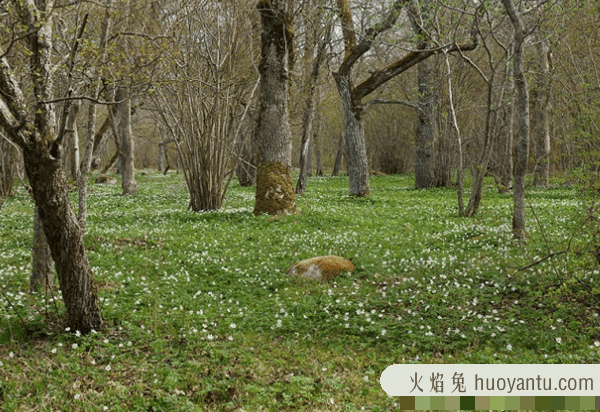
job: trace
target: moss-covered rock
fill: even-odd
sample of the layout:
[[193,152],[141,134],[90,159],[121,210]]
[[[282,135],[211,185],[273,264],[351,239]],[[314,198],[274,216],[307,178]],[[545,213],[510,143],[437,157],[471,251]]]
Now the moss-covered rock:
[[313,279],[319,281],[324,281],[326,282],[336,277],[343,272],[351,272],[355,269],[355,265],[348,259],[338,256],[331,255],[327,256],[315,257],[297,262],[289,268],[286,272],[290,277]]
[[262,213],[272,215],[282,215],[296,214],[297,210],[294,193],[290,167],[278,162],[261,162],[258,167],[257,172],[257,178],[256,197],[254,214],[257,215]]

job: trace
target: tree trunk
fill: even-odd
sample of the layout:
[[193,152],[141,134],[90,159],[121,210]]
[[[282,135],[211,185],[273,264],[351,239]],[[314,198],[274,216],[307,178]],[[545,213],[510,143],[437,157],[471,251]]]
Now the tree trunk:
[[[312,138],[311,138],[309,146],[308,155],[306,161],[306,165],[307,177],[311,177],[312,176],[313,168],[314,146],[314,142]],[[314,131],[313,134],[314,136]]]
[[342,135],[339,140],[338,148],[332,174],[331,176],[334,177],[338,176],[342,166],[344,155],[344,151],[345,141],[343,135]]
[[368,160],[364,135],[364,109],[360,102],[353,101],[352,96],[352,87],[350,83],[350,76],[339,73],[333,73],[341,99],[344,118],[344,135],[346,146],[346,158],[348,167],[349,181],[349,195],[359,197],[368,196],[370,192],[369,183],[369,173]]
[[255,141],[254,136],[256,132],[256,126],[254,120],[250,128],[251,138],[243,139],[238,145],[240,148],[238,150],[239,159],[235,171],[240,185],[246,187],[251,187],[256,185],[256,175],[257,157],[254,143]]
[[[319,43],[317,54],[312,66],[312,70],[309,78],[306,93],[306,102],[303,120],[303,132],[301,146],[300,173],[296,188],[296,194],[305,194],[307,177],[312,171],[312,139],[314,134],[315,112],[317,110],[318,96],[316,92],[320,69],[325,53],[325,49],[330,40],[331,27],[329,25],[323,38]],[[307,47],[307,52],[312,59],[313,47]]]
[[17,160],[17,151],[11,142],[7,140],[0,134],[0,207],[4,198],[8,197],[12,194],[15,174],[17,167],[18,169]]
[[304,194],[306,190],[306,184],[308,175],[310,171],[309,163],[311,163],[311,158],[312,154],[310,149],[311,143],[311,138],[313,134],[313,128],[315,113],[315,108],[316,104],[314,96],[310,93],[307,97],[307,106],[305,109],[303,125],[303,132],[301,144],[300,171],[295,191],[296,194]]
[[[87,223],[87,194],[88,182],[90,171],[99,167],[100,163],[100,153],[104,144],[108,139],[104,137],[110,125],[114,119],[112,115],[113,107],[108,108],[109,115],[100,129],[96,134],[97,108],[95,102],[90,102],[88,110],[87,135],[85,146],[85,152],[78,176],[78,181],[77,181],[79,196],[78,220],[83,236],[85,236]],[[111,11],[113,0],[106,0],[106,8],[104,18],[101,27],[101,32],[99,48],[100,50],[100,58],[104,58],[106,54],[106,49],[111,20]],[[101,80],[99,74],[96,74],[92,88],[94,97],[98,98],[101,91]]]
[[514,122],[514,80],[510,75],[507,82],[508,107],[503,110],[503,113],[506,118],[505,120],[506,126],[505,138],[502,147],[500,173],[501,186],[498,190],[508,193],[513,177],[513,144]]
[[551,147],[550,128],[550,88],[548,84],[550,77],[550,69],[549,58],[550,48],[547,39],[540,39],[538,43],[539,63],[539,73],[536,80],[535,98],[535,128],[533,132],[535,143],[535,158],[536,162],[534,170],[534,185],[546,188],[549,184],[549,159]]
[[436,117],[433,65],[431,59],[427,59],[418,64],[418,92],[419,100],[418,121],[415,138],[415,188],[428,188],[436,186],[435,170],[436,164],[436,158],[434,155],[434,144],[438,135]]
[[259,0],[258,5],[262,25],[261,38],[261,61],[259,66],[261,91],[258,133],[259,164],[257,170],[257,182],[254,215],[265,213],[270,215],[285,214],[293,214],[297,212],[291,173],[291,157],[292,147],[288,108],[288,93],[290,48],[293,43],[293,35],[291,29],[291,16],[287,16],[285,2],[281,0]]
[[448,95],[448,103],[452,126],[456,134],[457,147],[458,153],[457,180],[457,198],[458,202],[459,216],[464,216],[463,183],[463,155],[461,134],[456,115],[456,112],[454,104],[452,78],[452,74],[448,54],[444,52],[444,59],[446,67]]
[[137,195],[137,184],[135,178],[134,153],[134,143],[131,124],[131,105],[130,90],[127,88],[118,88],[116,95],[116,101],[124,101],[119,104],[119,119],[118,132],[120,143],[120,161],[122,180],[123,195]]
[[71,328],[85,334],[93,330],[101,330],[103,323],[98,305],[97,291],[93,281],[93,276],[84,245],[83,234],[69,201],[67,182],[61,163],[62,144],[54,136],[54,115],[48,101],[53,101],[50,63],[52,48],[51,6],[42,1],[28,3],[24,8],[22,3],[16,2],[28,31],[28,53],[30,57],[30,72],[28,77],[33,83],[33,107],[28,106],[21,87],[17,81],[5,57],[0,57],[0,125],[6,132],[9,138],[22,149],[26,171],[43,228],[55,265]]
[[[321,129],[321,110],[318,110],[314,128],[313,139],[314,150],[316,166],[316,176],[322,177],[324,175],[323,170],[322,156],[321,149],[321,135],[320,137]],[[321,100],[320,88],[319,91],[319,95],[318,99]]]
[[75,100],[70,105],[66,122],[64,141],[65,148],[64,163],[65,170],[68,180],[77,181],[79,173],[80,154],[79,151],[79,139],[77,125],[77,118],[81,105],[81,101]]
[[514,167],[513,205],[513,236],[518,239],[522,240],[526,240],[525,207],[525,175],[527,170],[527,166],[529,151],[529,134],[530,130],[529,115],[529,96],[527,82],[523,71],[524,61],[524,51],[526,36],[525,37],[526,30],[512,0],[502,0],[502,1],[514,27],[514,37],[513,74],[515,80],[516,98],[516,110],[518,114],[517,149],[517,155]]
[[56,266],[59,282],[69,319],[69,324],[71,328],[85,334],[93,329],[101,331],[103,323],[98,305],[98,298],[91,268],[84,245],[83,235],[68,198],[67,182],[62,168],[57,160],[47,157],[44,148],[36,147],[31,147],[24,150],[25,164],[26,169],[44,231]]
[[164,142],[162,142],[158,144],[158,161],[157,168],[158,172],[162,172],[165,170],[166,166],[166,146]]
[[476,214],[481,203],[484,179],[487,173],[493,147],[493,138],[494,132],[492,124],[495,122],[495,112],[493,108],[494,81],[495,77],[493,74],[487,84],[486,122],[484,132],[484,145],[478,161],[474,168],[473,177],[473,182],[469,201],[463,215],[471,217]]
[[36,292],[45,289],[50,289],[53,285],[53,271],[54,263],[52,259],[51,253],[39,215],[38,207],[35,207],[34,220],[34,231],[32,255],[32,271],[30,277],[30,292]]

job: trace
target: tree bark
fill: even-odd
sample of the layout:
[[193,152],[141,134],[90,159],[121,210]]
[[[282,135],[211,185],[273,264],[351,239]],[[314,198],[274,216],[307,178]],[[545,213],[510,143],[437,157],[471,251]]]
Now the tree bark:
[[30,277],[30,292],[37,292],[43,289],[52,288],[53,284],[53,271],[54,263],[52,259],[50,247],[49,247],[39,215],[38,207],[35,207],[34,220],[34,232],[32,254],[32,271]]
[[288,108],[289,66],[290,55],[293,39],[291,28],[291,18],[286,9],[286,2],[282,0],[259,0],[258,5],[262,25],[261,38],[261,59],[259,67],[260,79],[260,106],[258,132],[258,140],[259,162],[257,170],[257,182],[254,215],[263,213],[272,215],[283,214],[293,214],[297,212],[291,173],[291,157],[292,147]]
[[312,154],[310,148],[315,114],[316,104],[314,96],[308,95],[305,109],[303,125],[303,132],[301,144],[300,170],[295,192],[297,194],[304,194],[306,190],[306,184],[309,171],[309,162],[310,164]]
[[549,159],[551,148],[550,125],[550,88],[548,83],[550,78],[550,59],[549,61],[550,47],[547,39],[538,39],[538,52],[539,58],[538,62],[539,72],[537,76],[534,98],[535,102],[535,128],[533,132],[535,143],[535,152],[534,185],[546,188],[549,184]]
[[131,122],[131,105],[130,90],[127,88],[118,88],[116,95],[116,100],[123,102],[118,104],[118,137],[120,141],[120,160],[122,180],[123,195],[137,195],[137,184],[135,178],[134,151],[134,143]]
[[364,110],[362,104],[352,98],[352,88],[349,74],[339,73],[334,74],[342,104],[344,123],[344,135],[346,146],[346,157],[348,169],[349,181],[349,195],[359,197],[368,196],[370,192],[369,183],[369,173],[368,160],[364,135]]
[[162,172],[165,170],[166,166],[166,146],[164,142],[162,142],[158,144],[158,153],[157,170],[158,172]]
[[525,203],[525,176],[527,169],[529,150],[529,134],[530,130],[529,115],[529,96],[528,87],[524,73],[523,66],[526,31],[520,15],[518,13],[512,0],[501,0],[509,16],[514,28],[513,76],[515,80],[516,98],[516,110],[518,114],[517,147],[517,154],[514,169],[513,204],[513,223],[512,221],[513,236],[518,239],[522,240],[526,240]]
[[[314,151],[316,166],[316,175],[320,177],[324,176],[323,169],[322,157],[321,148],[321,135],[320,137],[321,129],[321,120],[322,122],[321,110],[317,110],[314,129],[313,136],[313,141]],[[321,102],[321,96],[320,89],[319,87],[318,101]]]
[[93,329],[101,331],[103,323],[98,305],[98,297],[91,268],[84,245],[83,235],[68,198],[67,182],[62,168],[57,160],[48,157],[45,148],[36,146],[24,150],[25,166],[39,213],[40,219],[55,263],[63,298],[68,314],[70,327],[85,334]]
[[513,177],[513,171],[514,167],[513,160],[513,149],[514,119],[514,108],[515,104],[514,99],[514,80],[512,76],[508,76],[507,83],[507,96],[508,106],[502,111],[505,117],[506,129],[504,143],[502,147],[500,173],[501,186],[498,190],[508,193]]
[[333,169],[331,176],[334,177],[338,176],[340,171],[341,171],[344,155],[345,149],[344,151],[345,143],[344,136],[341,136],[339,140],[337,153]]
[[0,207],[3,200],[12,194],[16,169],[18,168],[17,161],[17,151],[12,142],[6,139],[4,135],[0,134]]
[[80,159],[79,148],[79,139],[77,125],[77,118],[81,105],[80,101],[76,100],[71,103],[66,121],[64,142],[66,148],[65,152],[64,163],[65,171],[69,180],[76,181],[78,180]]
[[418,64],[418,91],[419,101],[418,120],[415,138],[415,188],[428,188],[436,186],[435,170],[436,164],[436,158],[434,155],[434,144],[438,135],[435,103],[436,97],[434,86],[433,64],[430,58]]

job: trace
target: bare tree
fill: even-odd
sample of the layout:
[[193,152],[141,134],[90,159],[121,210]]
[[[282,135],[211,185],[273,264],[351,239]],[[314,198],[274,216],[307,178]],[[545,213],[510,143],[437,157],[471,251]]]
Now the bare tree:
[[338,10],[340,15],[344,40],[344,59],[334,76],[341,99],[344,116],[344,130],[347,149],[347,157],[350,182],[350,195],[359,197],[369,195],[369,178],[368,161],[364,136],[364,116],[365,106],[362,101],[366,97],[393,78],[444,49],[448,53],[471,50],[477,47],[476,39],[470,44],[461,45],[453,43],[434,48],[423,48],[423,42],[413,50],[381,69],[371,71],[369,77],[357,85],[353,87],[352,74],[353,69],[361,57],[371,49],[376,38],[381,34],[393,28],[397,21],[403,8],[408,4],[411,0],[397,0],[392,3],[389,10],[384,13],[385,17],[370,27],[359,37],[355,28],[353,14],[348,0],[337,0]]
[[483,132],[483,144],[476,155],[476,160],[473,164],[473,182],[468,204],[462,214],[466,216],[474,216],[477,212],[481,203],[484,179],[488,172],[495,142],[499,140],[499,136],[506,135],[502,133],[501,121],[503,120],[499,114],[505,107],[507,103],[505,96],[510,80],[510,47],[502,42],[497,29],[502,26],[503,15],[499,16],[484,5],[482,11],[485,23],[478,22],[476,27],[479,34],[482,51],[484,55],[483,62],[478,63],[463,54],[461,56],[475,71],[485,83],[485,106]]
[[513,75],[515,80],[516,96],[516,105],[518,116],[517,149],[517,155],[514,168],[513,209],[513,236],[518,239],[522,240],[526,239],[525,222],[525,175],[527,171],[527,167],[529,151],[529,141],[530,123],[529,116],[529,94],[528,87],[524,71],[524,57],[525,41],[527,36],[527,32],[521,16],[512,0],[501,0],[514,28],[514,32]]
[[0,124],[9,138],[22,149],[27,173],[42,225],[55,263],[59,281],[71,328],[86,334],[93,329],[100,330],[103,324],[98,305],[97,290],[93,280],[93,275],[84,245],[83,234],[69,201],[67,185],[61,158],[63,141],[55,136],[54,113],[49,102],[53,100],[51,58],[53,54],[52,41],[53,3],[41,0],[36,2],[28,1],[15,3],[21,23],[28,29],[24,44],[30,59],[30,80],[33,84],[31,96],[34,105],[28,107],[23,91],[28,85],[19,84],[5,55],[4,50],[0,51]]
[[312,160],[311,142],[315,131],[315,115],[318,95],[316,91],[318,84],[320,68],[325,57],[325,48],[330,42],[332,26],[328,25],[325,30],[323,37],[319,42],[315,35],[314,43],[318,44],[317,50],[313,60],[312,50],[314,47],[309,48],[310,58],[313,61],[311,73],[307,81],[305,107],[303,117],[303,130],[301,146],[300,172],[295,192],[302,195],[306,189],[306,183],[310,168],[309,165]]
[[117,114],[117,133],[116,137],[120,143],[119,157],[121,168],[123,195],[136,195],[138,190],[135,178],[134,142],[132,130],[132,118],[131,114],[132,110],[131,87],[123,86],[125,87],[118,87],[115,97],[118,103]]
[[[102,140],[113,118],[109,115],[98,132],[96,134],[97,105],[91,101],[88,109],[87,132],[84,155],[80,167],[77,183],[78,183],[79,197],[78,220],[83,232],[85,233],[87,221],[87,187],[90,173],[95,163],[99,164],[99,160],[94,162],[93,158],[99,158],[99,153],[104,141]],[[99,55],[99,61],[105,62],[108,37],[111,25],[111,16],[112,0],[106,0],[106,6],[103,21],[102,19],[100,39],[98,43]],[[91,80],[90,91],[91,96],[95,99],[99,98],[102,85],[101,75],[97,69],[94,78]],[[109,114],[113,114],[110,108]]]
[[[434,146],[439,137],[438,119],[439,89],[436,84],[436,65],[433,57],[417,64],[418,71],[417,82],[417,91],[418,99],[416,112],[418,117],[417,127],[415,133],[415,188],[426,188],[440,186],[447,182],[439,182],[436,173],[436,157],[434,153]],[[430,7],[433,2],[429,0],[419,2],[413,2],[409,15],[413,27],[419,41],[418,48],[422,49],[428,46],[428,40],[431,36],[433,25]]]
[[537,56],[538,72],[535,79],[536,84],[533,94],[535,119],[533,132],[535,152],[534,185],[543,187],[547,187],[549,183],[549,178],[551,142],[550,132],[551,90],[550,80],[551,60],[550,56],[551,52],[549,41],[537,29],[535,38],[537,45]]
[[218,4],[208,1],[203,3],[191,2],[183,4],[178,10],[177,18],[182,24],[182,29],[175,41],[174,63],[170,70],[176,77],[160,90],[157,108],[170,135],[177,145],[190,195],[190,208],[194,211],[218,210],[222,206],[237,160],[236,150],[242,146],[240,139],[243,123],[249,110],[254,93],[258,84],[252,77],[255,73],[244,73],[242,63],[252,63],[252,32],[244,18],[249,10],[241,3]]

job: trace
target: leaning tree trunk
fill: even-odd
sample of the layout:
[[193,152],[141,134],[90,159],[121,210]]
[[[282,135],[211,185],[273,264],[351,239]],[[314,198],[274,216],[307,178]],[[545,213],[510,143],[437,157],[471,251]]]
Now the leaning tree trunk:
[[11,141],[22,148],[26,171],[39,215],[54,261],[71,328],[85,334],[93,329],[100,330],[103,325],[91,268],[85,249],[83,234],[69,201],[67,182],[61,163],[61,142],[53,135],[54,117],[49,101],[53,100],[50,57],[53,50],[52,44],[51,5],[41,0],[36,2],[16,3],[20,10],[23,22],[29,32],[27,49],[30,59],[30,72],[28,78],[33,84],[32,93],[33,107],[28,106],[21,86],[17,81],[6,58],[0,56],[0,125],[6,132]]
[[436,159],[433,152],[437,134],[435,99],[433,68],[433,64],[431,60],[427,59],[418,64],[418,90],[419,100],[418,121],[415,138],[415,188],[428,188],[436,186],[436,179],[435,175]]
[[517,144],[517,154],[514,169],[513,204],[513,236],[518,239],[525,240],[526,236],[525,225],[525,176],[527,169],[529,150],[529,134],[530,130],[529,115],[529,96],[527,84],[523,69],[524,63],[524,51],[526,35],[526,30],[512,0],[502,0],[502,1],[514,27],[514,43],[513,66],[513,73],[515,81],[516,99],[516,111],[518,115]]
[[90,264],[86,253],[82,231],[69,201],[66,178],[59,161],[48,155],[47,149],[36,145],[24,149],[25,166],[32,189],[35,201],[56,268],[60,286],[67,311],[71,328],[85,334],[93,329],[100,330],[103,324],[99,309],[97,292]]
[[121,151],[119,156],[121,168],[123,195],[137,195],[137,184],[135,178],[134,153],[134,143],[131,122],[131,103],[130,90],[126,88],[119,88],[116,94],[116,101],[123,101],[119,105],[119,116],[118,135],[121,145]]
[[293,214],[297,212],[291,173],[291,157],[292,147],[288,108],[288,90],[289,74],[288,70],[290,47],[292,47],[293,37],[291,26],[291,17],[287,15],[285,2],[281,0],[260,0],[258,4],[262,24],[261,39],[261,61],[259,66],[261,91],[258,133],[258,144],[259,158],[254,215],[263,213],[272,215],[283,214]]
[[496,121],[493,108],[493,99],[494,81],[495,77],[492,73],[491,79],[488,81],[487,88],[486,119],[484,135],[484,144],[473,174],[473,180],[471,192],[468,204],[464,212],[464,216],[470,217],[474,216],[477,212],[481,202],[482,196],[484,179],[487,173],[489,164],[491,158],[493,147],[493,137],[494,133],[492,123]]
[[344,118],[344,125],[346,149],[346,158],[348,167],[349,181],[349,195],[359,197],[368,196],[370,192],[369,183],[369,175],[368,160],[364,135],[364,108],[360,102],[353,101],[349,74],[333,73],[341,99]]
[[534,185],[544,187],[549,186],[549,159],[551,147],[550,130],[550,88],[548,84],[550,77],[550,67],[549,58],[550,48],[546,39],[541,39],[538,44],[539,54],[539,63],[540,73],[537,78],[537,83],[535,93],[535,128],[533,132],[535,143],[535,158],[536,162],[534,170]]

